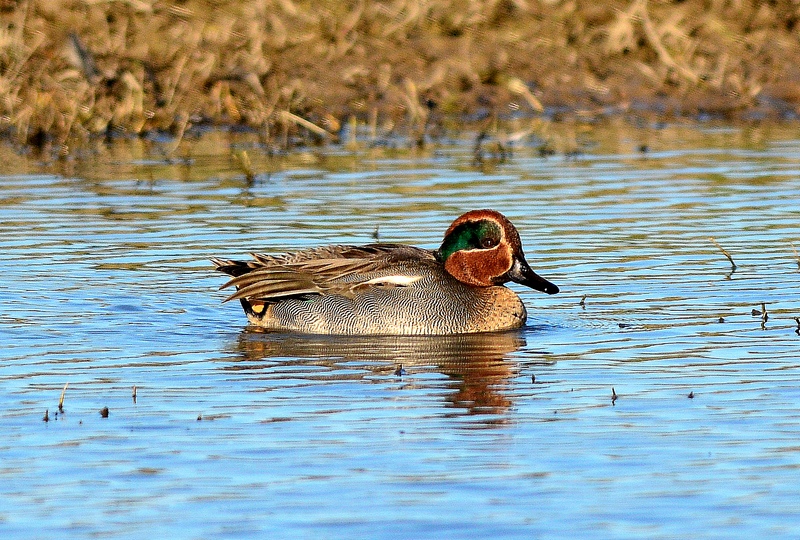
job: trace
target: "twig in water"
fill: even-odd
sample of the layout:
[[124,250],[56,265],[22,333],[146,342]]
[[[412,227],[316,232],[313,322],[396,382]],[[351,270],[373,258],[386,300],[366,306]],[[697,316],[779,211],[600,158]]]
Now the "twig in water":
[[732,257],[713,237],[709,237],[709,239],[717,248],[721,250],[721,251],[731,263],[732,269],[736,269],[737,267]]
[[612,398],[611,396],[612,405],[614,405],[616,400],[618,399],[618,396],[615,391],[614,387],[612,387]]
[[46,411],[42,419],[45,422],[49,422],[49,410],[46,409]]
[[59,399],[58,408],[59,412],[63,413],[63,406],[65,394],[66,391],[69,383],[65,383],[65,384]]
[[[764,301],[761,304],[761,314],[760,312],[761,318],[761,329],[764,330],[766,329],[766,323],[769,318]],[[755,313],[758,310],[754,310]]]
[[473,149],[473,166],[479,166],[483,164],[484,160],[484,154],[482,146],[484,141],[488,136],[485,130],[479,133],[476,137],[475,142]]
[[248,185],[251,186],[254,182],[256,176],[252,166],[252,163],[246,150],[243,150],[232,153],[241,171],[245,176]]
[[132,395],[133,403],[136,404],[137,396],[137,388],[135,384],[132,389]]
[[167,155],[171,159],[180,146],[190,122],[190,118],[188,114],[180,113],[177,119],[178,124],[172,147],[167,150]]
[[579,302],[579,304],[581,307],[585,307],[586,295],[583,295]]

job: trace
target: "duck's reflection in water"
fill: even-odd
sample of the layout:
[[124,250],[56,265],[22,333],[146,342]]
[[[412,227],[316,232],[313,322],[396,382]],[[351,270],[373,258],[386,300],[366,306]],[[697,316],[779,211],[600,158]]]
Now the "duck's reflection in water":
[[[505,412],[513,404],[508,391],[510,379],[518,374],[519,363],[508,359],[510,355],[525,346],[526,342],[519,332],[427,337],[384,336],[316,336],[269,333],[248,326],[239,336],[235,347],[243,360],[225,369],[269,371],[279,365],[282,374],[286,376],[320,379],[365,379],[377,376],[394,377],[414,384],[414,373],[435,372],[448,376],[446,386],[455,390],[447,393],[446,401],[452,406],[464,409],[471,414],[497,414]],[[325,375],[309,370],[309,365],[329,368],[333,372]],[[298,369],[294,372],[286,371],[293,366]],[[430,383],[442,386],[441,380]]]

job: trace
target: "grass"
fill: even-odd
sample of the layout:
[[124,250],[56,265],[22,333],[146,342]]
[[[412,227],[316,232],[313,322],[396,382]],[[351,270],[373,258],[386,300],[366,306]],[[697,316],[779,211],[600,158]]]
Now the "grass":
[[289,144],[299,135],[304,142],[336,140],[344,126],[365,128],[371,136],[396,132],[419,142],[445,118],[499,119],[507,115],[593,115],[632,111],[665,117],[711,115],[729,118],[794,117],[800,100],[800,42],[797,38],[800,5],[790,0],[589,1],[585,0],[353,0],[349,1],[257,0],[0,0],[0,128],[6,137],[21,145],[50,146],[65,155],[93,138],[161,131],[178,138],[197,125],[238,125],[259,131],[266,141]]
[[713,237],[709,237],[709,239],[723,254],[730,262],[732,271],[736,270],[737,266],[732,257],[730,253],[721,246]]

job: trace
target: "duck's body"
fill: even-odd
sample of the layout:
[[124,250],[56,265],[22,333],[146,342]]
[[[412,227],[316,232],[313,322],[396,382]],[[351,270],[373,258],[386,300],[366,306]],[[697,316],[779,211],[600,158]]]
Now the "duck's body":
[[551,294],[559,289],[534,273],[525,261],[517,231],[505,217],[495,211],[481,210],[467,213],[455,221],[448,230],[441,248],[435,251],[397,244],[375,244],[363,246],[329,246],[276,256],[253,254],[254,260],[246,262],[212,259],[217,269],[234,277],[222,287],[235,286],[238,290],[227,299],[239,299],[250,322],[265,329],[318,334],[355,334],[440,335],[507,330],[522,327],[528,314],[520,298],[503,284],[510,279]]

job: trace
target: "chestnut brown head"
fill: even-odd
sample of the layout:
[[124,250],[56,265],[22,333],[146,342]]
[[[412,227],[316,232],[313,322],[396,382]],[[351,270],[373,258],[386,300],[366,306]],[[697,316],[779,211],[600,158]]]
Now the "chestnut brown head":
[[441,247],[437,251],[437,256],[444,264],[447,272],[463,283],[479,287],[487,287],[512,281],[549,294],[556,294],[560,289],[534,272],[526,261],[518,232],[511,222],[499,212],[492,210],[472,210],[457,218],[446,231]]

